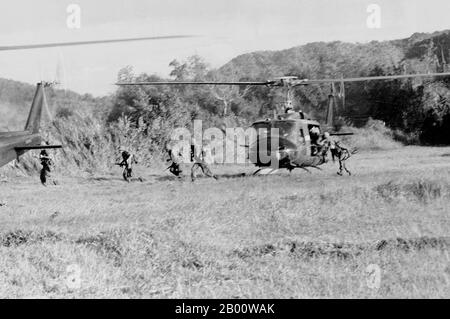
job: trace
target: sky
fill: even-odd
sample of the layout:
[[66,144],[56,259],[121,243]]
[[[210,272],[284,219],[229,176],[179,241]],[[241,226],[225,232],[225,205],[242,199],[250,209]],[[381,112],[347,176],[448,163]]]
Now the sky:
[[[429,32],[450,29],[450,1],[446,0],[224,0],[20,0],[10,1],[2,0],[0,4],[0,46],[52,42],[76,41],[130,37],[174,35],[185,34],[199,36],[195,38],[71,47],[66,47],[0,52],[0,77],[33,83],[43,80],[58,80],[62,82],[61,87],[98,96],[113,92],[118,70],[130,64],[137,73],[144,72],[167,77],[170,71],[169,64],[173,59],[182,60],[193,54],[201,55],[213,67],[219,67],[238,55],[259,50],[279,50],[317,41],[328,41],[369,42],[405,38],[416,32]],[[376,13],[367,10],[373,3],[379,7],[379,28],[370,28],[366,21]],[[73,3],[80,9],[78,29],[72,19],[73,11],[67,11]]]

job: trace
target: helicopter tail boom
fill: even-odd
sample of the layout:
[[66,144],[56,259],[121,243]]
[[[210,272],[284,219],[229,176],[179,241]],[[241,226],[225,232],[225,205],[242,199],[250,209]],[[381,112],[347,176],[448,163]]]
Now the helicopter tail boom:
[[39,132],[42,113],[43,108],[46,101],[45,93],[44,89],[45,83],[38,83],[36,91],[33,100],[29,115],[25,126],[25,130],[31,133],[37,133]]

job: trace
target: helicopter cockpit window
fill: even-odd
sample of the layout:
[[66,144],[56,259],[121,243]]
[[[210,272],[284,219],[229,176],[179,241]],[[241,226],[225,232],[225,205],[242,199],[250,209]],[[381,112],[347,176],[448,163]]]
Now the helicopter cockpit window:
[[256,123],[258,124],[253,124],[252,126],[255,131],[255,135],[251,134],[249,138],[249,144],[251,145],[257,141],[257,136],[259,139],[263,138],[267,138],[270,126],[270,124],[266,123]]
[[278,128],[279,132],[279,136],[283,138],[290,139],[294,139],[295,137],[295,124],[294,122],[290,122],[278,121],[273,123],[273,128]]
[[267,136],[269,131],[270,125],[269,125],[265,123],[260,123],[253,125],[253,127],[258,135],[265,135]]

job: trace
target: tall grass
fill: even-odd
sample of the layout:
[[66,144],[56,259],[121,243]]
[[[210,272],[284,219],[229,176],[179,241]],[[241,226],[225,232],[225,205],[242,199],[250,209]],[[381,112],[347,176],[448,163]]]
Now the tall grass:
[[[115,122],[107,123],[99,117],[93,115],[87,111],[72,111],[68,114],[62,113],[53,121],[42,130],[44,140],[52,144],[62,144],[64,148],[59,150],[50,151],[56,163],[55,169],[60,173],[71,175],[102,173],[110,171],[120,156],[118,149],[121,145],[135,155],[139,163],[144,166],[161,166],[165,157],[164,145],[161,145],[161,141],[169,137],[160,135],[168,135],[170,130],[162,130],[157,124],[154,128],[145,123],[141,117],[134,121],[123,115]],[[348,127],[343,130],[353,132],[353,136],[341,138],[343,142],[351,147],[360,150],[386,150],[398,148],[402,144],[394,140],[394,133],[380,121],[370,120],[366,127],[360,128]],[[2,170],[25,175],[36,174],[40,168],[37,151],[29,153],[22,157],[21,162]],[[211,158],[212,162],[223,163],[222,155]],[[214,141],[212,147],[221,148],[225,144]]]
[[[121,146],[133,153],[140,164],[144,166],[150,166],[161,161],[163,154],[161,147],[153,142],[146,133],[147,127],[140,118],[136,124],[125,116],[120,117],[116,123],[106,124],[99,118],[85,114],[75,112],[67,117],[59,117],[42,129],[43,140],[51,144],[63,144],[63,149],[49,151],[55,163],[55,169],[60,173],[71,175],[77,175],[81,173],[86,173],[90,174],[110,171],[120,158],[119,146]],[[19,162],[10,165],[2,171],[13,171],[24,175],[37,173],[40,168],[37,150],[24,155]]]

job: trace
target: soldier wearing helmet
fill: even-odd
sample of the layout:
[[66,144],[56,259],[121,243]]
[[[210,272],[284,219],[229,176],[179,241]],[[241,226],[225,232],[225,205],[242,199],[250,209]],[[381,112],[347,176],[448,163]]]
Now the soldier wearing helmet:
[[40,178],[42,185],[47,186],[47,179],[50,178],[51,167],[53,166],[53,162],[48,153],[45,149],[40,152],[39,157],[42,167],[41,171],[40,172]]
[[123,175],[124,180],[128,182],[131,180],[132,174],[133,164],[137,162],[133,154],[127,150],[124,146],[120,146],[118,149],[120,153],[121,158],[119,158],[119,162],[120,163],[116,164],[123,168],[122,177]]

